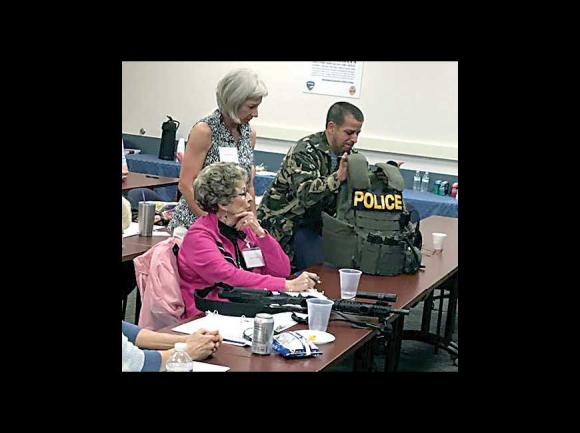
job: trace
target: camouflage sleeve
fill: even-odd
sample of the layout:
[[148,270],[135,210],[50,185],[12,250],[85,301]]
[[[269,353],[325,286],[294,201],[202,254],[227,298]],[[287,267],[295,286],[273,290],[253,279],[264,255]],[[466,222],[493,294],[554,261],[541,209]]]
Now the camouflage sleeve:
[[330,169],[323,155],[314,148],[295,145],[293,150],[288,154],[286,163],[284,167],[286,176],[291,186],[291,190],[294,191],[299,201],[300,205],[307,208],[321,201],[329,201],[342,183],[338,180],[336,172],[330,175]]

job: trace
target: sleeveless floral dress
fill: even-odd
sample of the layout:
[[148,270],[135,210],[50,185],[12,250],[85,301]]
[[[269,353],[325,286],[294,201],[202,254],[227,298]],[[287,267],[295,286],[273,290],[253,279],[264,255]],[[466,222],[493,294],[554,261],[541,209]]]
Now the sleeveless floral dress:
[[[212,134],[211,141],[211,145],[203,165],[204,168],[212,163],[220,161],[219,147],[236,147],[233,136],[225,124],[218,108],[212,114],[198,121],[208,123]],[[241,124],[239,128],[240,132],[240,136],[237,147],[239,164],[247,170],[249,180],[251,171],[254,164],[254,154],[250,140],[250,133],[251,129],[249,124]],[[181,226],[190,227],[198,216],[190,209],[183,195],[175,208],[173,216],[168,225],[169,230]]]

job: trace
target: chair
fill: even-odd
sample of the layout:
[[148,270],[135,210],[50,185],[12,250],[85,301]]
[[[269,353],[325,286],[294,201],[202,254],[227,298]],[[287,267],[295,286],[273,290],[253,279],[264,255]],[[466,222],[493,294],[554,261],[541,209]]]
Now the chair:
[[164,201],[154,190],[147,188],[137,188],[127,191],[127,198],[131,204],[132,210],[138,210],[139,205],[137,204],[141,201]]
[[[121,280],[122,288],[121,286],[122,309],[122,320],[125,320],[128,301],[129,296],[136,287],[135,269],[132,261],[126,261],[121,263],[122,269]],[[135,317],[135,323],[137,323],[138,317],[138,310],[139,306],[138,302],[136,306]]]

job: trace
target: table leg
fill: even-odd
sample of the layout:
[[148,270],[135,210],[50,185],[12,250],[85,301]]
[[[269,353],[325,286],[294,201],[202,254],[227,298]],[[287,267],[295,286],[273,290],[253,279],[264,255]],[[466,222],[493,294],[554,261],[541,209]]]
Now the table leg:
[[368,372],[372,371],[373,361],[373,349],[372,340],[371,340],[358,349],[355,353],[354,362],[354,366],[353,371],[361,371]]
[[444,339],[444,343],[448,345],[448,344],[452,343],[452,337],[454,332],[456,317],[458,297],[458,272],[450,279],[449,289],[450,293],[449,295],[448,308],[445,329]]
[[396,318],[390,323],[392,328],[390,334],[385,336],[386,340],[385,343],[386,347],[384,371],[387,372],[394,372],[398,370],[398,365],[400,357],[403,336],[404,318],[404,314],[398,314]]
[[[433,307],[434,290],[425,298],[424,302],[421,329],[419,330],[403,330],[403,339],[418,341],[433,345],[435,349],[440,348],[446,351],[453,357],[458,357],[458,345],[452,341],[452,337],[454,330],[458,292],[458,272],[450,278],[448,283],[440,286],[442,300],[445,289],[449,291],[448,309],[445,327],[445,331],[443,336],[439,335],[441,326],[441,314],[438,315],[437,333],[430,333],[430,324]],[[443,305],[441,300],[440,305],[440,310],[442,310]]]

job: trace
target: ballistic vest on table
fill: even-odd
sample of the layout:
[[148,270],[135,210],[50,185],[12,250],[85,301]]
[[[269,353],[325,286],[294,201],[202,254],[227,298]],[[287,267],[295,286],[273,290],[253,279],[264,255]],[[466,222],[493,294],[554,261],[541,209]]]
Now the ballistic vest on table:
[[322,238],[324,261],[337,267],[358,269],[367,274],[380,275],[397,275],[403,273],[414,274],[421,266],[421,250],[422,239],[418,221],[414,225],[403,202],[404,180],[398,167],[387,163],[377,163],[375,169],[370,169],[365,157],[360,154],[353,154],[348,157],[348,179],[341,185],[337,200],[337,213],[335,218],[324,212],[322,216],[323,223]]

